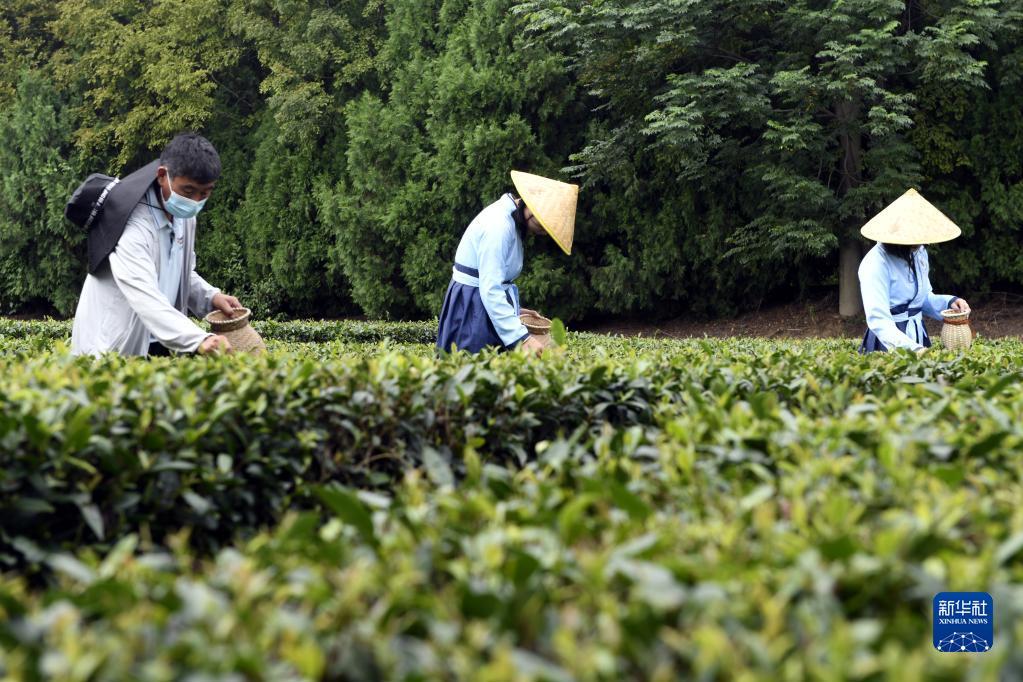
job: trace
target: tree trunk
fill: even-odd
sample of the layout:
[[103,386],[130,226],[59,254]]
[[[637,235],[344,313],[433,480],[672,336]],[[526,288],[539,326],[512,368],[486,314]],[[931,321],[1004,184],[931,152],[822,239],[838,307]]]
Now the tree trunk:
[[863,309],[858,278],[858,267],[863,254],[861,244],[856,238],[842,240],[840,245],[839,260],[839,314],[843,317],[857,317],[863,314]]
[[[835,103],[835,113],[838,121],[841,150],[838,195],[840,200],[846,196],[848,192],[862,182],[862,144],[859,118],[861,111],[860,102],[853,100],[846,100]],[[862,254],[862,248],[857,235],[858,224],[843,225],[839,238],[839,314],[843,317],[855,317],[861,315],[863,310],[857,271]]]

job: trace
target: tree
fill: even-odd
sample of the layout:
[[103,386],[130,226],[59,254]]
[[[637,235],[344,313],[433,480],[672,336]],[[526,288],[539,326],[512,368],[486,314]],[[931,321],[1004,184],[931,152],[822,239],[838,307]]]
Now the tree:
[[41,72],[29,69],[23,72],[14,101],[0,112],[0,218],[0,312],[12,312],[29,303],[52,305],[65,314],[72,311],[84,273],[76,251],[84,239],[84,233],[63,218],[63,207],[76,181],[66,160],[70,150],[71,124],[52,83]]
[[[557,59],[542,47],[528,47],[521,38],[522,22],[508,12],[508,0],[394,0],[388,4],[387,37],[379,58],[381,93],[366,92],[345,107],[345,123],[349,133],[346,173],[339,183],[320,192],[321,215],[335,227],[337,260],[351,283],[353,299],[371,316],[402,317],[437,314],[450,274],[454,252],[464,228],[478,211],[510,188],[509,170],[516,167],[557,175],[579,118],[571,85]],[[579,261],[549,260],[539,255],[549,243],[530,244],[532,266],[522,282],[524,300],[543,292],[555,292],[546,300],[561,300],[564,312],[587,303],[582,286],[558,291],[567,282],[580,282],[580,274],[566,275],[566,270],[582,267]],[[557,267],[548,270],[544,264],[557,262]]]
[[0,107],[5,106],[14,99],[16,88],[22,77],[25,69],[45,69],[59,43],[49,29],[49,24],[57,14],[55,3],[50,0],[6,0],[0,8]]
[[374,316],[416,317],[436,315],[458,239],[472,216],[510,187],[508,169],[520,168],[583,183],[574,254],[565,258],[548,239],[530,240],[521,286],[524,302],[567,319],[602,313],[656,317],[727,314],[824,284],[841,283],[841,310],[859,310],[855,271],[863,245],[856,228],[912,184],[964,227],[964,239],[936,249],[935,282],[965,291],[1023,284],[1017,229],[1023,217],[1019,100],[1022,57],[1023,0],[755,0],[739,3],[722,0],[370,0],[10,0],[0,8],[0,116],[6,125],[0,254],[3,307],[56,305],[67,312],[80,285],[79,234],[59,217],[69,189],[91,172],[122,174],[148,162],[179,129],[197,129],[215,142],[225,170],[200,220],[199,268],[210,280],[242,296],[260,315],[344,315],[356,307]]
[[[88,0],[61,0],[54,30],[66,44],[54,55],[54,67],[59,87],[74,94],[71,100],[78,123],[75,142],[83,169],[116,173],[147,161],[176,133],[185,129],[203,130],[226,106],[220,95],[235,89],[230,87],[231,76],[244,81],[244,69],[239,69],[243,51],[226,26],[227,0],[113,0],[99,3]],[[234,99],[244,114],[245,93],[239,93]],[[244,126],[244,118],[236,116],[231,123]]]
[[252,49],[260,67],[259,93],[264,96],[264,108],[252,119],[258,123],[244,144],[249,153],[244,161],[247,177],[230,225],[223,223],[217,241],[235,243],[243,262],[238,283],[241,291],[263,311],[296,315],[329,315],[351,311],[349,284],[331,256],[334,239],[333,227],[321,218],[315,198],[318,188],[332,185],[344,174],[347,132],[338,115],[347,100],[375,84],[375,54],[384,29],[381,2],[288,2],[261,0],[235,0],[229,12],[229,27]]
[[[936,33],[939,38],[929,45],[928,65],[917,95],[918,103],[910,138],[921,155],[921,167],[930,197],[956,218],[963,229],[963,237],[948,245],[938,246],[942,267],[936,271],[936,285],[951,291],[984,292],[996,287],[1018,285],[1023,279],[1023,253],[1020,249],[1020,227],[1023,223],[1023,116],[1018,105],[1023,78],[1023,2],[1001,2],[961,7],[950,4]],[[929,5],[922,9],[932,13],[943,9]]]
[[918,155],[906,136],[912,126],[916,87],[922,80],[976,82],[983,70],[968,49],[999,20],[990,13],[998,0],[969,3],[928,3],[924,13],[916,3],[891,0],[845,0],[841,2],[754,0],[738,4],[726,0],[566,2],[559,0],[534,0],[519,7],[546,42],[568,53],[582,81],[600,98],[601,134],[575,155],[576,169],[583,177],[600,180],[628,170],[637,155],[657,151],[661,162],[677,173],[679,191],[700,197],[732,195],[737,221],[727,225],[728,258],[737,260],[749,272],[770,272],[778,282],[840,251],[840,311],[847,315],[860,311],[856,268],[861,254],[857,229],[868,217],[922,178]]

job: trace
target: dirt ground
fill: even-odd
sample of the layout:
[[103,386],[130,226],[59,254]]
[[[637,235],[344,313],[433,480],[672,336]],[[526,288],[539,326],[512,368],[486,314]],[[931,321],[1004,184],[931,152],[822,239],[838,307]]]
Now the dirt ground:
[[[656,323],[618,320],[586,323],[569,326],[575,330],[636,336],[677,338],[747,336],[778,338],[844,337],[861,338],[865,330],[864,318],[843,319],[838,313],[837,295],[829,295],[815,300],[783,304],[745,313],[735,318],[704,321],[683,317]],[[971,323],[976,335],[991,338],[1023,335],[1023,294],[995,293],[969,299],[972,308]],[[941,322],[927,320],[926,325],[931,336],[935,337],[940,334]]]

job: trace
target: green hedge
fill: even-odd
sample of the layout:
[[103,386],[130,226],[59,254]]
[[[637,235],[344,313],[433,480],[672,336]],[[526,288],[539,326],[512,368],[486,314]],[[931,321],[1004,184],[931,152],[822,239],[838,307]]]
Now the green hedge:
[[[388,339],[402,343],[435,343],[437,333],[437,321],[401,322],[361,321],[348,320],[334,321],[297,321],[281,322],[271,321],[254,321],[252,327],[268,340],[304,343],[320,343],[338,341],[357,343],[375,343]],[[24,321],[0,318],[0,340],[33,338],[63,340],[70,339],[72,322],[68,320],[44,320]],[[209,327],[205,322],[198,322],[205,328]]]
[[[854,341],[660,341],[579,335],[541,360],[512,355],[436,357],[429,344],[273,341],[270,356],[141,360],[72,358],[44,331],[0,339],[0,585],[0,679],[105,681],[194,679],[584,681],[705,679],[995,680],[1023,676],[1023,519],[1018,510],[1023,488],[1023,385],[1017,363],[1023,342],[979,340],[968,353],[857,355]],[[930,600],[942,590],[988,590],[996,598],[996,647],[984,656],[936,655],[930,643]]]
[[377,357],[311,358],[300,345],[295,353],[281,351],[267,358],[188,359],[145,362],[117,358],[72,360],[60,354],[8,362],[0,398],[0,527],[7,549],[2,558],[12,562],[11,546],[30,558],[35,555],[26,541],[40,545],[93,543],[144,527],[156,538],[183,526],[193,526],[195,541],[210,547],[273,521],[294,504],[309,504],[304,484],[335,480],[380,486],[421,461],[427,452],[455,463],[466,443],[479,443],[493,461],[524,463],[537,441],[589,422],[608,420],[617,423],[650,422],[658,388],[626,366],[598,363],[581,374],[564,361],[530,366],[518,355],[477,363],[462,355],[435,361],[428,346],[420,357],[382,349]]
[[128,532],[144,532],[158,540],[180,527],[193,527],[193,541],[208,550],[276,520],[289,508],[314,504],[307,485],[335,481],[373,487],[387,486],[407,470],[438,459],[461,474],[464,449],[471,446],[490,462],[521,467],[547,439],[575,435],[586,443],[607,427],[649,426],[670,434],[683,423],[687,442],[712,457],[750,457],[771,467],[771,443],[762,432],[746,436],[731,410],[752,411],[760,420],[777,411],[780,417],[757,423],[783,444],[813,419],[832,419],[838,436],[869,453],[876,453],[897,410],[925,410],[932,418],[921,441],[942,459],[1017,451],[1021,432],[1007,416],[1020,407],[1018,374],[998,369],[1021,348],[1018,342],[979,344],[966,359],[939,352],[922,360],[906,355],[860,357],[848,341],[781,343],[753,340],[666,342],[573,336],[570,349],[533,363],[517,354],[435,358],[431,348],[357,347],[348,355],[335,355],[321,347],[283,344],[268,357],[176,360],[70,359],[61,351],[36,357],[18,354],[0,362],[5,379],[0,391],[0,523],[5,563],[39,560],[38,547],[105,543]]
[[[297,356],[261,360],[83,363],[49,356],[18,368],[6,397],[26,400],[24,411],[55,425],[73,409],[53,407],[109,393],[92,414],[113,441],[136,444],[114,472],[88,453],[102,442],[96,433],[76,457],[101,471],[96,475],[60,452],[60,436],[45,439],[42,477],[90,491],[103,514],[109,501],[127,499],[141,459],[169,463],[144,435],[164,432],[113,419],[110,404],[155,406],[180,438],[207,427],[180,456],[197,466],[169,472],[212,506],[203,514],[165,488],[176,517],[147,517],[140,501],[111,551],[82,548],[41,558],[54,575],[43,589],[12,573],[0,577],[0,678],[107,681],[195,679],[603,682],[613,680],[996,680],[1023,675],[1023,560],[1021,383],[1014,369],[1020,342],[982,343],[966,354],[856,356],[852,342],[648,342],[576,337],[569,352],[534,363],[507,357],[434,359],[381,352],[380,357],[315,364]],[[984,655],[938,655],[930,643],[930,600],[942,590],[986,590],[996,599],[996,647]],[[277,495],[292,484],[321,512],[287,514],[280,525],[205,557],[195,555],[195,540],[212,532],[202,521],[234,514]],[[333,485],[370,452],[385,456],[367,469],[384,472],[399,460],[407,467],[375,492]],[[264,448],[307,428],[309,450],[277,465]],[[330,475],[300,480],[294,463],[317,460],[317,453],[335,456]],[[261,434],[222,471],[215,464],[237,434]],[[499,467],[510,440],[522,444],[529,461]],[[196,526],[153,543],[159,524]],[[96,541],[72,513],[58,521],[82,528],[82,544]],[[293,479],[250,476],[249,465]],[[331,438],[345,439],[344,449],[331,450]]]

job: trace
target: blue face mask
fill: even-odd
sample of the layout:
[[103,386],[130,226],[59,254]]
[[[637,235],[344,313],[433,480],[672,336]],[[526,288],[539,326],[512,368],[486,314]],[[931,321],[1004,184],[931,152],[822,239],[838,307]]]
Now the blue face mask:
[[167,178],[171,193],[170,198],[164,201],[164,207],[170,214],[178,218],[185,219],[194,218],[202,209],[207,200],[198,201],[192,200],[176,193],[171,184],[170,176],[168,173]]

